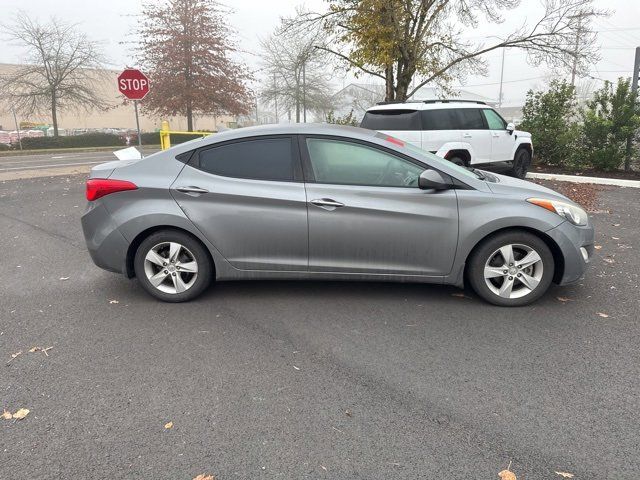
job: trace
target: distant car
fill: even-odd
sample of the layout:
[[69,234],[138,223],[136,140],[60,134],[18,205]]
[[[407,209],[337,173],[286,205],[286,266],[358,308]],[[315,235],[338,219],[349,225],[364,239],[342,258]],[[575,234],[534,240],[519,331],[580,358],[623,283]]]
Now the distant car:
[[578,280],[585,271],[594,247],[594,231],[584,210],[564,196],[532,183],[464,168],[387,135],[353,127],[301,124],[236,129],[189,142],[139,160],[116,161],[93,167],[85,188],[89,204],[81,220],[88,249],[97,266],[136,278],[145,290],[158,299],[173,302],[187,301],[201,294],[213,280],[274,279],[307,279],[405,281],[463,286],[466,280],[481,297],[497,305],[511,306],[528,304],[541,296],[553,281],[564,284]]
[[404,103],[390,103],[377,105],[367,110],[361,123],[361,127],[387,133],[462,166],[484,167],[501,165],[509,168],[509,174],[518,178],[524,178],[532,161],[533,149],[530,133],[516,130],[513,123],[507,123],[494,109],[482,102],[458,100],[429,100],[427,101],[408,101]]

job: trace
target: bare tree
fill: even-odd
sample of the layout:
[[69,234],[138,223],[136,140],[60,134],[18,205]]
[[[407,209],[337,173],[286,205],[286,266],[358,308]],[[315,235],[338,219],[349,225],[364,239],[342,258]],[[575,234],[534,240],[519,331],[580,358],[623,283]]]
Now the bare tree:
[[192,131],[194,114],[228,114],[237,115],[249,113],[253,100],[246,83],[250,76],[245,66],[232,60],[231,55],[235,52],[234,33],[227,24],[227,16],[217,0],[170,0],[161,2],[148,0],[143,5],[143,11],[139,31],[140,40],[137,49],[139,63],[148,71],[153,88],[143,102],[143,110],[164,115],[184,115],[187,119],[188,130]]
[[[472,42],[464,40],[464,34],[481,22],[500,23],[504,20],[501,14],[505,9],[512,9],[520,4],[518,0],[329,0],[328,11],[303,13],[300,18],[288,22],[289,30],[307,29],[311,25],[322,25],[331,37],[327,45],[320,47],[355,70],[383,79],[386,86],[386,101],[406,100],[427,83],[433,83],[446,90],[454,78],[464,76],[465,72],[486,73],[487,64],[482,55],[501,48],[518,48],[526,51],[532,64],[546,63],[556,68],[579,72],[598,59],[595,42],[588,20],[607,13],[594,8],[591,0],[542,0],[544,11],[537,20],[522,25],[497,41]],[[576,35],[580,36],[579,48],[576,47]]]
[[332,70],[327,61],[327,53],[319,48],[324,45],[326,34],[322,29],[314,28],[284,32],[284,28],[281,24],[271,36],[261,42],[263,53],[263,71],[265,78],[264,86],[260,92],[261,99],[267,104],[278,107],[280,111],[295,111],[295,122],[300,122],[301,118],[306,121],[306,110],[324,117],[332,108],[331,99],[331,82]]
[[98,43],[91,40],[77,29],[77,25],[65,23],[54,17],[44,24],[40,23],[21,12],[16,18],[14,24],[7,27],[8,39],[26,48],[25,65],[0,80],[0,90],[4,101],[10,103],[14,109],[26,115],[37,113],[50,113],[55,136],[58,136],[58,112],[66,110],[82,109],[87,110],[108,108],[107,104],[98,93],[98,88],[105,79],[102,67],[104,59]]

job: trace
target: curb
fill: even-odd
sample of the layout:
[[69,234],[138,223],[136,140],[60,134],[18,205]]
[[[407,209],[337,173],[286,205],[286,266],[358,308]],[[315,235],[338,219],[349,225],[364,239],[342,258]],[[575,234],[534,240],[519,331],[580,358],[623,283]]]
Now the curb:
[[632,180],[608,178],[592,177],[579,176],[559,174],[531,173],[531,172],[527,174],[527,178],[539,179],[546,180],[563,181],[577,183],[584,183],[604,185],[610,185],[622,187],[640,188],[640,181]]

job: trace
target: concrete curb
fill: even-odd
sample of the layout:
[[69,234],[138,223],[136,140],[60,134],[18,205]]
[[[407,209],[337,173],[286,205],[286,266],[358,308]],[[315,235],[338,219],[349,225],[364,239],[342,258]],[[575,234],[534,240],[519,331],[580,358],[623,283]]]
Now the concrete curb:
[[547,180],[562,181],[577,183],[584,183],[606,185],[610,185],[622,187],[640,188],[640,181],[632,180],[609,178],[591,177],[557,174],[533,173],[529,171],[527,178]]

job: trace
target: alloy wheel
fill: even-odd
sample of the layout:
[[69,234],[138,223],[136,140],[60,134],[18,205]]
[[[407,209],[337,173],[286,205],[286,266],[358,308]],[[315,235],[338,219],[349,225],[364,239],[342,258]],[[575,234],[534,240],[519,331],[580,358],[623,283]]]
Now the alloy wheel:
[[147,278],[151,285],[162,292],[170,294],[176,294],[184,292],[190,289],[194,284],[198,275],[198,265],[195,257],[189,249],[177,242],[162,242],[152,247],[147,253],[144,260],[144,270]]
[[529,246],[522,244],[508,244],[493,252],[489,257],[484,266],[484,279],[487,286],[495,295],[510,299],[521,298],[531,293],[538,287],[543,275],[543,262],[539,253]]

